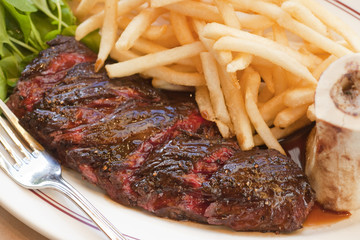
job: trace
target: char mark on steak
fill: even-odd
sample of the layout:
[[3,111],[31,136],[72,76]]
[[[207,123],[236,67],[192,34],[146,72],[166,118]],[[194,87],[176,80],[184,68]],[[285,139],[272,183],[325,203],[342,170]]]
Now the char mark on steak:
[[140,207],[159,216],[182,220],[189,220],[218,225],[225,225],[239,231],[261,231],[288,232],[301,228],[314,202],[314,195],[308,182],[301,169],[289,158],[273,150],[257,150],[242,152],[234,140],[225,140],[220,137],[215,126],[201,117],[192,98],[186,95],[176,102],[167,94],[151,87],[148,81],[137,76],[133,76],[119,79],[109,79],[105,72],[94,73],[95,55],[72,38],[59,36],[49,43],[50,48],[44,51],[25,70],[8,104],[19,118],[21,124],[65,165],[79,171],[86,179],[102,188],[115,200],[123,204]]

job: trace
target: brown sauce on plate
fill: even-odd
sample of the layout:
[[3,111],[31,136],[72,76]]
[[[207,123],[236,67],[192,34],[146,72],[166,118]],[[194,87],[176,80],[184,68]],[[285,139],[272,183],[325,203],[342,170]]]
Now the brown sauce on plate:
[[[306,160],[305,156],[306,148],[306,144],[307,138],[311,130],[314,125],[309,126],[298,131],[281,142],[281,144],[286,152],[288,156],[289,156],[299,165],[304,169],[305,169]],[[316,226],[329,225],[348,219],[351,215],[351,213],[345,211],[343,212],[337,212],[329,210],[324,209],[319,203],[316,203],[304,224],[305,227],[312,227]]]
[[316,203],[312,209],[312,210],[308,216],[307,219],[304,224],[305,227],[311,227],[315,226],[328,225],[339,222],[340,221],[348,219],[351,215],[350,213],[345,211],[343,212],[337,212],[329,210],[323,209],[320,204]]

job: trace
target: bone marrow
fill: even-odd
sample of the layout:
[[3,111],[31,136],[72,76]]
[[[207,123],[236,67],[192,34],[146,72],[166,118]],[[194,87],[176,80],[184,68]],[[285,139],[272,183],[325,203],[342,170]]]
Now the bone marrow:
[[316,124],[308,140],[307,147],[307,155],[306,172],[313,188],[316,192],[317,201],[321,203],[325,208],[337,211],[350,211],[360,208],[360,103],[360,54],[353,54],[344,57],[333,63],[323,74],[319,81],[315,96],[315,104]]

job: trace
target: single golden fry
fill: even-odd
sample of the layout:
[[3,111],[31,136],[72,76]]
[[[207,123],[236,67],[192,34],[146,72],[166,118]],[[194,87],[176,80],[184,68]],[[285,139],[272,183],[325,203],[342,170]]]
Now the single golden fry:
[[315,106],[314,104],[311,104],[308,108],[306,115],[307,117],[310,121],[316,121]]
[[105,67],[107,71],[110,78],[117,77],[127,76],[147,70],[154,67],[172,64],[180,60],[198,55],[200,52],[204,51],[203,45],[198,41],[193,43],[178,47],[155,53],[150,54],[126,61],[108,65]]
[[285,128],[289,126],[306,114],[308,109],[309,105],[304,105],[293,108],[287,108],[277,114],[276,118],[275,116],[274,124],[276,127]]
[[246,113],[243,96],[241,90],[235,87],[232,79],[230,75],[222,65],[218,65],[218,69],[220,78],[221,85],[224,95],[226,104],[234,127],[234,131],[237,138],[239,144],[242,150],[249,150],[253,148],[254,144],[252,134],[252,130],[249,118],[247,113]]
[[212,104],[215,115],[215,118],[226,124],[232,130],[232,125],[230,117],[226,106],[224,97],[223,93],[221,89],[219,75],[217,68],[216,62],[210,53],[206,52],[201,52],[200,57],[202,62],[204,73],[205,78],[209,92],[211,104]]
[[258,134],[259,134],[267,146],[268,148],[272,148],[277,150],[283,154],[285,154],[285,152],[277,140],[271,132],[270,129],[265,122],[261,115],[250,90],[246,90],[245,104],[246,110],[251,121]]
[[206,86],[198,86],[200,87],[196,87],[195,98],[196,101],[199,108],[200,113],[203,118],[209,121],[214,121],[215,118],[211,103],[209,94],[208,90]]
[[253,97],[253,99],[257,104],[258,100],[258,94],[260,86],[261,80],[261,78],[258,72],[257,72],[251,67],[249,67],[244,70],[240,80],[241,89],[242,89],[244,96],[246,93],[246,91],[250,91]]
[[286,106],[293,108],[298,107],[302,105],[306,105],[310,104],[314,102],[315,90],[315,88],[300,88],[296,89],[290,90],[285,94],[284,98],[284,102]]
[[106,0],[105,3],[105,16],[104,21],[101,32],[102,34],[101,42],[100,43],[98,56],[95,65],[95,71],[97,72],[103,67],[104,63],[108,56],[115,42],[117,33],[117,26],[116,21],[117,15],[117,0]]
[[216,5],[222,17],[225,24],[231,27],[241,29],[241,25],[236,13],[232,5],[228,3],[223,0],[215,0]]

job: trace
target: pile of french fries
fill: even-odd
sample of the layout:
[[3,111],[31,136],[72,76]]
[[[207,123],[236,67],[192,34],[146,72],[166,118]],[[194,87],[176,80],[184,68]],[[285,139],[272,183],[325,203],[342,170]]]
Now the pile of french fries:
[[203,117],[216,123],[224,139],[236,136],[241,149],[246,150],[264,144],[285,153],[278,140],[309,124],[315,120],[313,103],[316,85],[321,73],[336,59],[350,53],[360,51],[360,38],[348,26],[318,3],[312,0],[146,0],[80,0],[75,12],[81,21],[76,31],[76,39],[80,40],[91,32],[99,29],[102,37],[95,69],[99,70],[109,56],[119,62],[104,66],[111,78],[127,76],[137,73],[153,78],[152,83],[156,87],[172,90],[186,91],[194,89],[197,103]]

